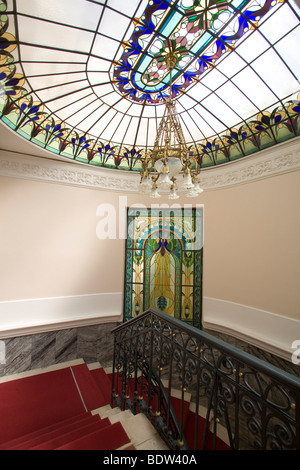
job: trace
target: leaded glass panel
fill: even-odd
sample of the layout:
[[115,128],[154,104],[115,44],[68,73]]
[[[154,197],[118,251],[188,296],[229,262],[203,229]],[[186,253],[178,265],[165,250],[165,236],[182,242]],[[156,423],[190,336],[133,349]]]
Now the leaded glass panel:
[[203,208],[189,208],[171,209],[128,209],[125,275],[124,322],[150,308],[158,309],[174,317],[190,323],[197,327],[201,327],[202,302],[202,267],[203,245]]
[[299,92],[300,56],[298,52],[300,37],[299,3],[292,0],[113,0],[106,1],[86,0],[0,0],[0,119],[5,125],[31,142],[63,157],[96,166],[139,172],[146,153],[153,148],[155,137],[164,109],[164,101],[168,98],[169,82],[164,56],[170,49],[176,52],[177,62],[172,75],[172,97],[177,102],[181,126],[190,151],[197,156],[199,167],[204,168],[235,160],[300,135],[300,96]]

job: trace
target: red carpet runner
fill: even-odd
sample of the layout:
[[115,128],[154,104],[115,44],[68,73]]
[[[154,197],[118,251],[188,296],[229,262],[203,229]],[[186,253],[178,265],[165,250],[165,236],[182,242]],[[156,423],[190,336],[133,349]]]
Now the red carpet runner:
[[119,422],[112,425],[108,418],[101,419],[99,415],[92,415],[91,411],[108,404],[106,390],[104,395],[85,363],[6,382],[0,384],[0,449],[12,450],[37,449],[42,450],[53,449],[114,450],[131,442]]
[[[130,445],[130,440],[119,421],[112,425],[109,418],[102,419],[99,415],[90,412],[110,403],[111,389],[111,377],[101,367],[91,370],[83,363],[71,366],[66,366],[60,369],[41,373],[0,383],[0,450],[112,450],[126,447]],[[190,449],[194,448],[192,432],[194,428],[195,416],[189,409],[189,403],[185,402],[185,433]],[[172,398],[172,402],[175,410],[180,406],[179,400]],[[222,441],[218,440],[218,449],[224,449],[228,448]],[[204,419],[199,417],[199,430],[204,424]],[[212,441],[210,436],[207,448],[211,448]]]

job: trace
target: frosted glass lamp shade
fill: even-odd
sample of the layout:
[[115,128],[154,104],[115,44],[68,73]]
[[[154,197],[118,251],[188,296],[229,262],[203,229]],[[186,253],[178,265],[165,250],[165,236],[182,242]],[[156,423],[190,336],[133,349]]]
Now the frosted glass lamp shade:
[[186,171],[184,174],[183,178],[183,182],[181,186],[184,189],[190,189],[194,187],[194,184],[193,186],[191,175],[189,171]]
[[151,179],[149,175],[145,176],[143,176],[142,180],[139,186],[139,187],[142,192],[146,192],[151,189],[152,183]]
[[163,189],[168,189],[171,187],[172,183],[172,182],[169,177],[168,171],[168,167],[164,165],[163,170],[159,177],[158,182],[158,186]]
[[150,196],[152,198],[160,198],[160,196],[158,192],[157,187],[152,187],[151,193]]
[[198,193],[199,194],[203,192],[203,190],[200,186],[200,185],[198,181],[195,181],[194,184],[194,191]]
[[174,200],[174,199],[178,199],[179,197],[176,192],[176,188],[174,187],[172,187],[169,195],[168,198]]

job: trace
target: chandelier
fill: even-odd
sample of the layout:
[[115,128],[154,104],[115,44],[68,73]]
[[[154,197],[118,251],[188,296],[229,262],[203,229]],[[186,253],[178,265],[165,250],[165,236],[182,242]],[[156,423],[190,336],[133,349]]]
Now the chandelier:
[[[186,197],[196,197],[203,191],[199,184],[199,178],[200,168],[198,164],[196,156],[191,153],[187,147],[177,113],[175,103],[172,99],[172,71],[178,61],[175,52],[169,51],[165,57],[165,61],[170,75],[170,85],[169,98],[165,103],[165,111],[159,126],[152,151],[143,159],[139,188],[141,192],[150,192],[150,197],[155,198],[160,198],[159,190],[169,191],[169,199],[175,199],[179,198],[176,191],[181,190],[187,191]],[[179,177],[181,177],[181,181],[179,184]]]

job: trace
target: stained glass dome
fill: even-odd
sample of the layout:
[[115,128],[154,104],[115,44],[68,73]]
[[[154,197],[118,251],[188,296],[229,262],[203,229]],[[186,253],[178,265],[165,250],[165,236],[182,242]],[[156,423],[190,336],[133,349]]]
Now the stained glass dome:
[[0,117],[3,123],[33,144],[63,157],[96,166],[136,171],[140,169],[146,152],[151,151],[169,90],[169,77],[163,57],[171,50],[175,51],[177,61],[172,74],[172,93],[189,151],[195,155],[200,166],[205,168],[236,160],[299,135],[300,131],[300,97],[299,92],[300,56],[299,52],[300,36],[299,7],[295,0],[145,0],[0,0]]

